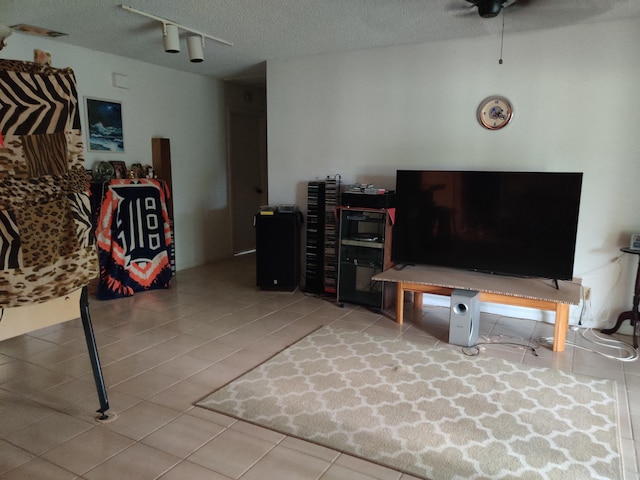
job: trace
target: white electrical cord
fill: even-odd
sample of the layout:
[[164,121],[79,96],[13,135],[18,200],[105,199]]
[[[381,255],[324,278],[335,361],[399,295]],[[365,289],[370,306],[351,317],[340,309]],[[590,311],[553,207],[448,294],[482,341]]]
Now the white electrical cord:
[[[617,274],[614,282],[610,282],[610,289],[604,296],[606,300],[600,307],[600,311],[596,312],[591,312],[590,315],[593,318],[608,318],[611,310],[610,301],[612,294],[618,287],[622,274],[623,270],[621,262],[624,255],[621,254],[614,258],[606,264],[595,268],[591,270],[578,275],[583,280],[590,275],[598,272],[609,266],[610,262],[616,264],[617,268]],[[586,298],[586,294],[584,286],[581,284],[582,309],[579,315],[579,325],[582,325],[583,318],[585,311],[585,306],[591,300]]]
[[[530,350],[534,356],[538,356],[535,347],[519,339],[515,339],[511,337],[507,337],[503,335],[500,335],[496,338],[482,336],[485,341],[475,343],[474,345],[466,347],[462,347],[462,353],[468,356],[475,356],[479,355],[482,349],[481,347],[485,345],[506,345],[515,348]],[[506,338],[506,341],[502,340]]]
[[[625,342],[605,337],[599,336],[592,328],[582,329],[581,336],[587,341],[606,348],[622,349],[626,356],[619,356],[611,355],[579,345],[569,341],[564,342],[568,345],[587,351],[592,352],[610,359],[617,360],[623,362],[631,362],[638,359],[638,352],[630,345]],[[553,337],[539,337],[537,340],[537,344],[549,347],[553,345]],[[587,332],[591,333],[595,339],[587,338],[586,334]]]

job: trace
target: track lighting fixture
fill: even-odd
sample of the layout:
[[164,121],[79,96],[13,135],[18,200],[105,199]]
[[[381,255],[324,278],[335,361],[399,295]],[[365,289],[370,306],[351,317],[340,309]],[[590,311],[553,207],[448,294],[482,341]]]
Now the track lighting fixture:
[[170,53],[176,53],[180,52],[180,44],[178,27],[172,24],[163,24],[163,40],[165,52]]
[[196,63],[204,61],[203,51],[204,43],[204,38],[200,36],[195,35],[187,37],[187,42],[188,50],[190,61]]
[[187,44],[190,61],[195,63],[204,61],[203,51],[205,38],[207,38],[225,45],[232,46],[233,44],[227,41],[184,26],[170,20],[141,11],[125,5],[120,5],[121,8],[128,11],[154,20],[162,23],[163,42],[165,51],[171,53],[175,53],[180,52],[180,45],[179,30],[183,30],[194,34],[187,38]]

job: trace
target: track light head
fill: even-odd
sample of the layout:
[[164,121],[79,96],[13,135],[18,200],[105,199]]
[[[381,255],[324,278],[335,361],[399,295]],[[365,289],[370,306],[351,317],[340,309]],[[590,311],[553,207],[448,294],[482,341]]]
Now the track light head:
[[163,23],[163,40],[165,52],[170,53],[176,53],[180,52],[180,47],[179,30],[176,25]]
[[195,63],[202,62],[204,59],[203,53],[204,41],[204,37],[198,35],[194,35],[187,38],[187,42],[188,50],[190,61]]

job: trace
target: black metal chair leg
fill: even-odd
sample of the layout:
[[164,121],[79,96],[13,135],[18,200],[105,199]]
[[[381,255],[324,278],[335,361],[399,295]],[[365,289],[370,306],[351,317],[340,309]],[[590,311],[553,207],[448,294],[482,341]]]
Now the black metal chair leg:
[[622,325],[624,321],[629,320],[631,321],[632,319],[633,312],[629,311],[620,314],[614,327],[607,329],[603,329],[602,328],[601,333],[607,334],[609,335],[617,332]]
[[629,320],[630,324],[633,328],[633,347],[638,350],[638,337],[639,331],[640,321],[634,319],[633,311],[628,311],[620,314],[614,327],[607,329],[603,329],[599,331],[605,334],[610,335],[617,332],[625,320]]
[[101,408],[96,411],[102,415],[97,419],[104,420],[109,416],[105,413],[109,408],[108,399],[103,377],[94,333],[89,311],[88,290],[86,286],[82,289],[80,300],[81,317],[90,359],[92,367],[94,379]]
[[633,347],[638,350],[638,336],[640,320],[640,250],[628,248],[621,248],[620,250],[624,252],[639,255],[638,269],[637,271],[634,292],[632,310],[624,312],[620,314],[614,327],[609,329],[605,329],[601,330],[601,333],[610,334],[616,333],[624,321],[629,320],[630,324],[633,328]]

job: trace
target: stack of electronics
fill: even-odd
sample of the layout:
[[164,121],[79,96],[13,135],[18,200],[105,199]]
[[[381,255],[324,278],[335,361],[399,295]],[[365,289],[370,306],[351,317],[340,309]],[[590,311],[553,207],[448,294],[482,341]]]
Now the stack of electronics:
[[352,207],[375,208],[391,208],[395,207],[395,192],[387,190],[383,188],[379,188],[372,184],[355,184],[350,186],[342,195],[342,205]]

